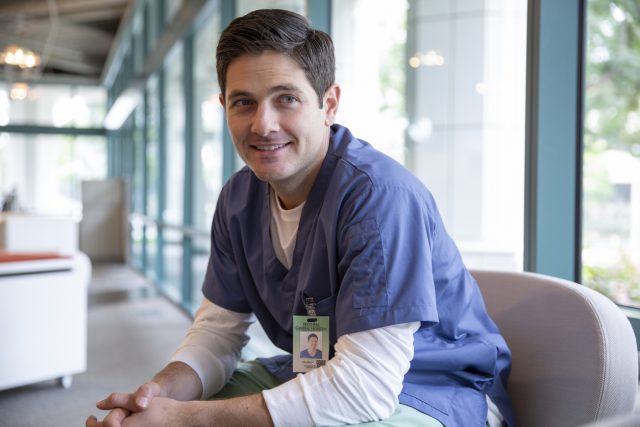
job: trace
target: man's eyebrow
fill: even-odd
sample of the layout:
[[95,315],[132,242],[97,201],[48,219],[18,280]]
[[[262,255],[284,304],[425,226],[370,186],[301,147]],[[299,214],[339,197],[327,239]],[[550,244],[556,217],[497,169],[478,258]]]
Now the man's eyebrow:
[[229,99],[243,97],[250,97],[252,96],[250,92],[245,91],[241,90],[233,90],[229,93],[228,97]]
[[[269,94],[286,91],[287,92],[294,92],[298,93],[302,91],[298,86],[289,84],[282,84],[271,87],[268,91]],[[228,98],[233,99],[243,97],[253,97],[254,95],[250,92],[247,91],[234,89],[229,93]]]
[[277,85],[271,88],[270,87],[269,93],[281,92],[282,91],[297,92],[301,92],[300,88],[294,85],[287,84],[283,84],[281,85]]

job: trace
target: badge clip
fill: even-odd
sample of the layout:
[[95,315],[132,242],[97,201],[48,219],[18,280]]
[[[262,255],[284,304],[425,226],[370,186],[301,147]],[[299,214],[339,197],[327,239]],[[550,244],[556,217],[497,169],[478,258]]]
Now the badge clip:
[[317,315],[316,310],[316,306],[315,299],[312,297],[305,297],[304,299],[304,303],[306,311],[308,316],[315,316]]

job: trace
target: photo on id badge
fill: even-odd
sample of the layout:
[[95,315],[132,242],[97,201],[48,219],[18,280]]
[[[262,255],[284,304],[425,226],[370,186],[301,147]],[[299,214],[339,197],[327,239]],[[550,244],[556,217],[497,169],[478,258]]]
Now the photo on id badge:
[[293,371],[303,373],[325,365],[328,360],[329,352],[329,324],[330,320],[328,316],[294,316],[293,347],[292,355],[293,357]]
[[300,359],[323,359],[322,338],[322,332],[306,332],[302,331],[304,332],[300,332],[300,340],[301,346],[306,344],[306,348],[303,349],[300,353]]

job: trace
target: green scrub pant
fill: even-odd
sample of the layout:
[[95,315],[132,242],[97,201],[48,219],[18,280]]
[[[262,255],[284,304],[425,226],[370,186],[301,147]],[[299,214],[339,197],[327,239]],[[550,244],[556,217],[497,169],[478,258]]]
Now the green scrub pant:
[[[240,363],[228,383],[224,386],[222,390],[213,397],[215,399],[222,399],[256,393],[273,388],[281,384],[280,380],[275,377],[265,369],[258,360]],[[413,426],[434,427],[444,427],[441,423],[433,418],[406,405],[400,404],[392,416],[382,421],[370,422],[358,424],[358,426],[367,427],[409,427]]]

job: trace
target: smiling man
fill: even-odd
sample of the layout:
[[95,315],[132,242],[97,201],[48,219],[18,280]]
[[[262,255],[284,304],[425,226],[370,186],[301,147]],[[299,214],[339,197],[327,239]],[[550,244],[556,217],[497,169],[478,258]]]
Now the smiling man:
[[[233,21],[222,33],[217,51],[217,68],[222,102],[233,143],[247,166],[230,178],[220,194],[212,225],[210,260],[202,288],[205,297],[187,337],[164,369],[133,393],[113,393],[97,405],[110,412],[102,422],[90,416],[86,426],[187,426],[191,425],[286,426],[336,425],[384,422],[386,426],[460,426],[511,425],[511,410],[505,388],[510,365],[510,351],[486,311],[477,285],[465,267],[456,246],[446,232],[431,194],[409,171],[335,123],[341,89],[335,84],[333,44],[328,34],[312,29],[304,17],[282,10],[258,10]],[[241,348],[248,342],[247,327],[257,318],[273,343],[288,354],[238,364]],[[315,341],[308,349],[318,357],[304,357],[302,336]],[[328,354],[317,354],[318,335],[326,339]]]
[[322,351],[318,349],[318,337],[315,333],[308,334],[307,343],[307,348],[300,353],[300,359],[305,358],[322,359]]

